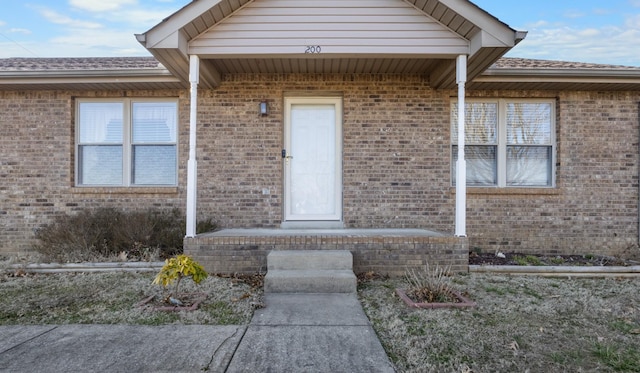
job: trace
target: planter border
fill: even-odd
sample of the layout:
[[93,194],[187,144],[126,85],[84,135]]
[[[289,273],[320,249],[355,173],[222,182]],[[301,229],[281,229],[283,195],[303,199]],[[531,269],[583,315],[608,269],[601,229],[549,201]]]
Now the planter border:
[[397,287],[396,292],[403,302],[410,307],[415,308],[430,309],[453,308],[461,308],[474,307],[478,304],[472,301],[461,294],[452,290],[453,295],[461,302],[453,303],[455,302],[445,303],[419,303],[412,301],[406,294],[406,290]]
[[640,277],[640,266],[529,266],[507,265],[469,265],[469,272],[478,273],[489,273],[519,275],[533,275],[551,277]]

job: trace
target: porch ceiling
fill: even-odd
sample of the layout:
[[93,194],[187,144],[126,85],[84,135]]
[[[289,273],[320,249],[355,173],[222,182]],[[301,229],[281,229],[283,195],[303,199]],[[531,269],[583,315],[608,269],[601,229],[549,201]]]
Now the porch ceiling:
[[[188,82],[189,54],[195,54],[201,57],[200,85],[208,88],[217,87],[225,74],[258,73],[363,73],[386,74],[422,74],[433,88],[455,88],[455,56],[462,54],[468,54],[468,78],[472,80],[524,38],[525,33],[515,31],[467,0],[329,0],[321,2],[310,0],[199,0],[192,2],[144,34],[137,35],[138,40],[170,71],[183,82]],[[320,53],[305,53],[308,46],[321,47]]]

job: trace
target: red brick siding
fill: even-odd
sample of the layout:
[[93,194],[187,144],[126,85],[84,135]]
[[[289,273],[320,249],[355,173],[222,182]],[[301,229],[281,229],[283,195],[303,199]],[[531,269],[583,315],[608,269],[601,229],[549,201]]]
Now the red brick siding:
[[[211,218],[224,227],[278,227],[282,216],[282,188],[283,98],[286,93],[338,94],[344,98],[343,149],[344,217],[346,227],[361,228],[391,227],[426,228],[453,234],[455,194],[450,185],[450,100],[457,92],[431,90],[420,76],[350,75],[238,75],[228,76],[216,90],[200,90],[198,114],[198,213],[200,218]],[[28,250],[33,242],[33,231],[56,215],[101,206],[134,209],[153,207],[170,208],[184,206],[188,137],[189,99],[186,91],[74,92],[0,92],[0,124],[2,157],[0,161],[0,252],[9,253]],[[471,97],[557,97],[557,188],[550,191],[521,190],[515,195],[512,190],[468,190],[468,244],[489,250],[602,253],[614,254],[638,242],[638,105],[640,93],[469,91]],[[124,95],[144,97],[180,97],[179,188],[141,189],[73,189],[74,123],[75,97],[120,97]],[[257,112],[259,101],[269,100],[270,116],[260,117]]]
[[640,94],[624,92],[499,92],[472,92],[471,96],[518,97],[557,97],[557,121],[556,125],[557,151],[556,188],[551,195],[532,189],[523,190],[523,194],[507,194],[507,190],[486,194],[470,194],[468,204],[468,230],[471,245],[492,250],[555,253],[574,253],[615,255],[630,247],[638,247],[638,175],[639,159],[638,136],[639,129],[638,106]]

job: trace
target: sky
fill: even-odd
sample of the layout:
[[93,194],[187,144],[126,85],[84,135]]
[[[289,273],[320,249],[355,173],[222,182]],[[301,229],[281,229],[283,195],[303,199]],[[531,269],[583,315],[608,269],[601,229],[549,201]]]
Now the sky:
[[[0,0],[0,58],[17,57],[85,57],[146,56],[150,55],[137,41],[134,35],[145,32],[187,4],[190,0]],[[527,38],[506,55],[512,57],[623,65],[640,67],[640,0],[473,0],[474,3],[516,30],[528,32]]]

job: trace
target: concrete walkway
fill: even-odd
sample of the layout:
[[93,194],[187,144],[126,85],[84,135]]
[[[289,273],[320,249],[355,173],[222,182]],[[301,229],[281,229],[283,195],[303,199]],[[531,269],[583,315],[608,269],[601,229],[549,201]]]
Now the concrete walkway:
[[266,308],[257,310],[249,326],[166,325],[162,326],[89,325],[0,326],[0,372],[7,372],[276,372],[395,372],[362,309],[355,294],[267,294],[265,298]]

